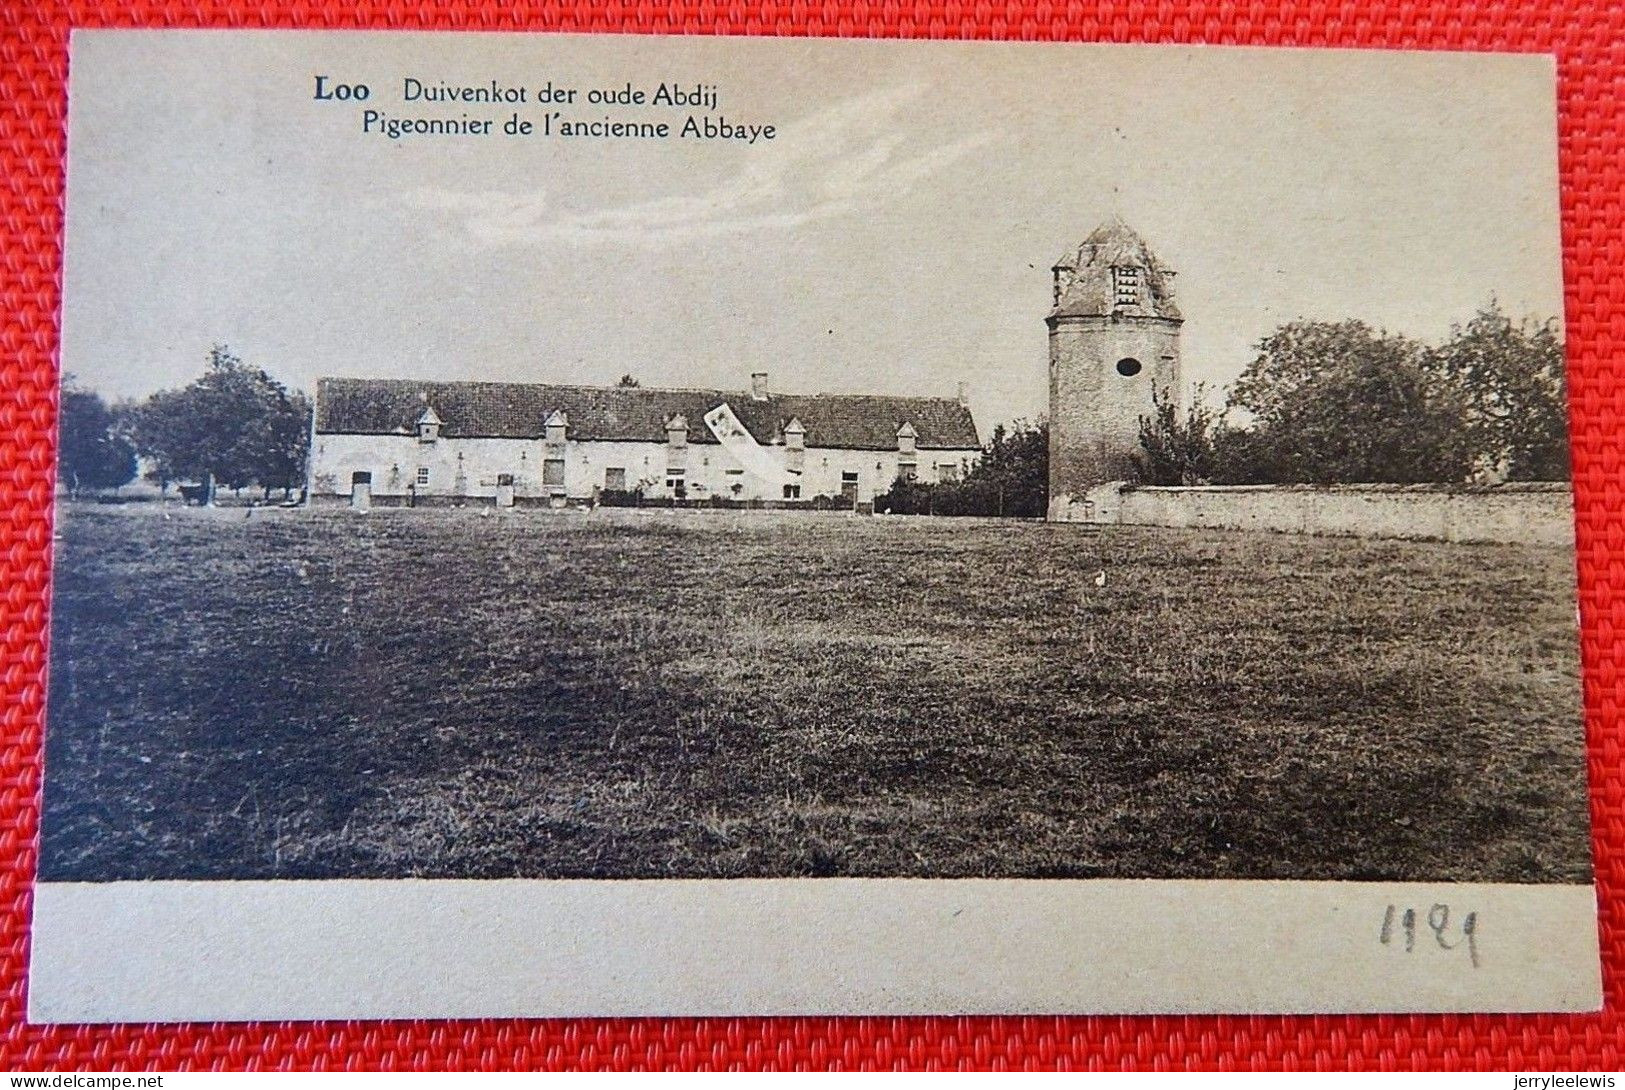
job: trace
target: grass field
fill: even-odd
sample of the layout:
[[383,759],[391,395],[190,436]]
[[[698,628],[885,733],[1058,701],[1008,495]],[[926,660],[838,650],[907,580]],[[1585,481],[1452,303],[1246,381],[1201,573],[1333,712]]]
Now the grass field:
[[64,505],[55,579],[42,876],[50,878],[910,875],[1582,880],[1590,874],[1571,555],[1558,550],[1115,528],[1094,539],[1064,525],[752,512],[513,512],[481,518],[468,511],[220,511]]

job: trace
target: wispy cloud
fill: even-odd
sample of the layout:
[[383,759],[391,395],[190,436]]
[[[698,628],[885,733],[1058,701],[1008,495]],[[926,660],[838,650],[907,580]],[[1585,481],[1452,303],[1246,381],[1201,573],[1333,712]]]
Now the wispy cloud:
[[415,208],[442,211],[461,225],[473,241],[486,245],[513,245],[540,241],[673,243],[743,232],[793,228],[855,212],[905,194],[929,176],[993,142],[992,133],[969,134],[946,143],[927,143],[908,131],[907,108],[927,91],[923,84],[885,89],[847,99],[795,123],[771,142],[740,151],[749,158],[738,174],[700,193],[641,201],[604,209],[578,210],[553,208],[543,193],[485,192],[467,193],[441,189],[417,190],[405,198]]
[[498,191],[460,192],[443,189],[419,189],[406,195],[406,201],[415,208],[444,212],[452,217],[462,219],[469,233],[477,240],[488,243],[500,243],[516,232],[534,232],[543,228],[548,207],[546,193],[511,193]]

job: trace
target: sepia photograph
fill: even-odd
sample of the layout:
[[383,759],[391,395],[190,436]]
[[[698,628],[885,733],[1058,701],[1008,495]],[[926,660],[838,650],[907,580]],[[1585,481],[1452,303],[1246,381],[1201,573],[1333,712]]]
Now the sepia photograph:
[[[1570,478],[1552,64],[1541,56],[461,36],[78,32],[73,43],[61,395],[40,880],[75,896],[253,882],[298,889],[419,880],[638,883],[649,897],[671,880],[982,880],[1021,892],[1096,882],[1317,883],[1569,887],[1589,906],[1591,867]],[[1362,940],[1433,942],[1476,969],[1486,924],[1438,892],[1361,917]],[[1187,1009],[1164,990],[1144,1009]]]

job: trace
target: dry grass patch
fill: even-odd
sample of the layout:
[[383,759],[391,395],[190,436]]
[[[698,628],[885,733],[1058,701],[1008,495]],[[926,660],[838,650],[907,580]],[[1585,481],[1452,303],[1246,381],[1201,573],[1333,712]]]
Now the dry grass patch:
[[710,512],[512,513],[481,519],[466,511],[177,512],[69,506],[56,571],[42,874],[49,878],[834,875],[1236,877],[1580,880],[1590,874],[1571,556],[1554,550],[1124,529],[1087,539],[1071,527],[998,522]]

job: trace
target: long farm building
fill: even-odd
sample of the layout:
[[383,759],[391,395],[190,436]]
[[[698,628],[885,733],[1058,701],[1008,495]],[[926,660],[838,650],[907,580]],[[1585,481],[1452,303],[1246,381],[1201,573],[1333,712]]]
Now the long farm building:
[[725,503],[777,506],[863,506],[900,478],[928,483],[954,479],[968,470],[980,453],[975,421],[962,399],[841,394],[788,395],[769,392],[765,373],[757,372],[748,391],[690,390],[513,383],[323,378],[318,383],[307,493],[314,503],[402,506],[468,503],[561,506],[598,502]]

